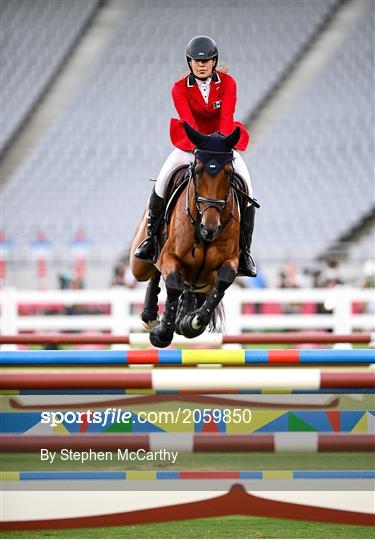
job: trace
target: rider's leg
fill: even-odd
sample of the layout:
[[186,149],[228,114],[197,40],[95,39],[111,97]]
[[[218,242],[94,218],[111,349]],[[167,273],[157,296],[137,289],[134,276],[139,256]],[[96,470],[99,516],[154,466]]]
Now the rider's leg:
[[234,162],[233,163],[234,167],[234,171],[243,179],[247,186],[249,196],[253,198],[253,189],[249,171],[245,162],[239,152],[233,149]]
[[165,209],[164,196],[167,190],[169,181],[173,173],[179,168],[184,165],[188,165],[194,161],[194,154],[190,152],[185,152],[176,148],[171,153],[163,165],[157,179],[149,200],[147,220],[147,237],[137,248],[135,252],[135,257],[144,260],[152,262],[156,262],[158,254],[158,249],[157,236],[160,231],[163,221],[163,214]]
[[[248,205],[241,216],[240,247],[240,254],[238,272],[245,276],[256,277],[257,271],[255,263],[250,253],[253,231],[254,227],[255,211],[254,205]],[[253,190],[248,169],[241,155],[236,151],[234,151],[234,170],[245,182],[247,184],[248,194],[253,198]]]
[[159,197],[164,198],[166,192],[168,187],[169,181],[173,173],[179,168],[185,165],[189,165],[194,162],[194,154],[191,152],[186,152],[179,149],[175,148],[170,154],[164,163],[160,171],[155,184],[155,192]]

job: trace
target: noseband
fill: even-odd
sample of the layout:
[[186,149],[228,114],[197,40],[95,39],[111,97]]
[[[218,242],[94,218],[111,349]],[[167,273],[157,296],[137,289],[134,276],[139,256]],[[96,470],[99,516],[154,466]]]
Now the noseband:
[[[233,166],[229,183],[229,187],[225,199],[216,199],[200,196],[197,189],[196,182],[196,173],[195,169],[196,165],[196,156],[195,161],[189,166],[188,177],[189,178],[186,191],[185,210],[187,216],[190,222],[195,228],[195,240],[199,243],[202,239],[199,228],[203,218],[204,213],[210,208],[214,208],[221,214],[226,210],[230,195],[232,192],[232,204],[230,214],[227,220],[222,225],[222,231],[234,216],[234,202],[235,198],[232,185],[233,185],[233,177],[234,171]],[[198,215],[196,219],[192,216],[189,206],[189,195],[191,182],[193,184],[195,193],[194,200]],[[206,153],[211,155],[218,154],[226,154],[232,157],[231,161],[233,161],[233,153],[232,151],[224,152],[198,149],[200,153]],[[200,204],[206,204],[202,211]]]

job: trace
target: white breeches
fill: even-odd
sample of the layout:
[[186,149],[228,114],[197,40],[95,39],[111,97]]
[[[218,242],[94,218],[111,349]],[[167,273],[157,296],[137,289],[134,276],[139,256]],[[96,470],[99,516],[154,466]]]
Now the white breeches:
[[[195,157],[192,152],[186,152],[179,149],[175,148],[170,154],[163,165],[157,178],[155,186],[155,191],[158,196],[163,198],[167,189],[168,184],[172,174],[179,168],[184,165],[188,165],[194,161]],[[233,164],[235,172],[245,181],[248,187],[248,192],[251,198],[253,195],[253,190],[248,169],[242,157],[237,151],[233,150],[234,160]]]

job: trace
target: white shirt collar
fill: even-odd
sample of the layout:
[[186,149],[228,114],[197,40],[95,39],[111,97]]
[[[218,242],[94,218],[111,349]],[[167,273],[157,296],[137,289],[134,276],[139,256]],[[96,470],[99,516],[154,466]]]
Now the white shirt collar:
[[211,82],[211,77],[210,77],[204,81],[199,79],[196,79],[196,81],[199,87],[201,88],[206,86],[208,88],[210,86]]

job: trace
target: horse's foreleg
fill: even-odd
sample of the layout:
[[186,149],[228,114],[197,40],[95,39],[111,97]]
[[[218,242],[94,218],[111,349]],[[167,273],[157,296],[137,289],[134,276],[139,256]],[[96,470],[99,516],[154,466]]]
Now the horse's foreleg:
[[232,285],[237,275],[238,259],[234,258],[235,259],[230,259],[226,260],[224,264],[220,268],[216,276],[214,290],[216,289],[220,294],[224,295],[227,288]]
[[167,347],[172,341],[175,329],[175,325],[179,299],[183,291],[184,284],[178,259],[172,254],[165,254],[161,263],[162,274],[165,281],[167,292],[167,299],[165,305],[163,316],[159,324],[154,328],[150,334],[150,342],[157,347]]
[[201,326],[202,324],[206,326],[209,322],[214,311],[222,299],[227,289],[235,280],[237,273],[236,268],[229,259],[222,265],[217,273],[214,288],[208,296],[202,306],[196,311],[196,315],[192,323],[193,329],[195,325]]
[[141,314],[141,318],[144,324],[145,328],[150,329],[154,328],[158,322],[158,295],[160,292],[159,281],[160,283],[161,273],[157,270],[154,275],[148,283],[144,302],[144,306],[143,310]]
[[189,289],[185,288],[179,303],[177,316],[176,321],[176,326],[175,330],[177,334],[183,335],[183,328],[181,327],[181,323],[183,319],[186,314],[192,312],[196,306],[196,304],[199,308],[201,304],[197,304],[197,295],[190,291]]

